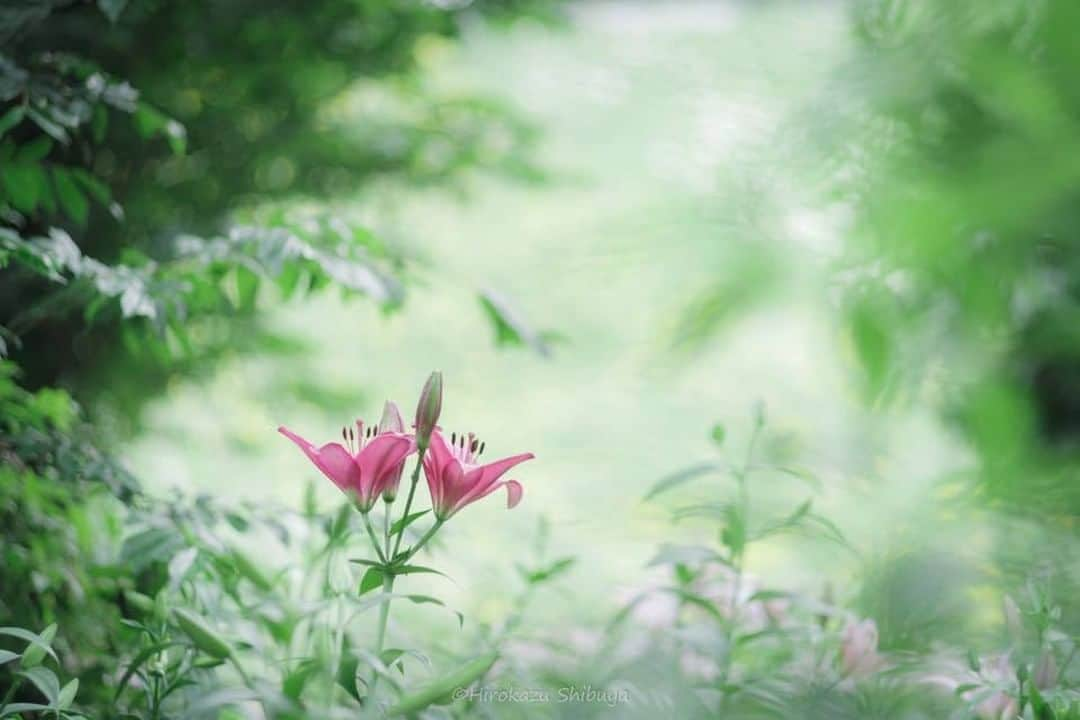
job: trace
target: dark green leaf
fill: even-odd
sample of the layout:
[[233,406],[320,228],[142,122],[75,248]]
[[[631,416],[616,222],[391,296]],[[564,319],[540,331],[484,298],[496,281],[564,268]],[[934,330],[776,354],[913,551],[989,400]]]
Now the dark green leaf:
[[360,583],[358,594],[361,596],[382,586],[385,577],[381,567],[369,567],[363,576]]
[[52,172],[54,184],[61,207],[71,218],[81,225],[85,224],[89,207],[89,203],[83,192],[66,169],[54,167]]

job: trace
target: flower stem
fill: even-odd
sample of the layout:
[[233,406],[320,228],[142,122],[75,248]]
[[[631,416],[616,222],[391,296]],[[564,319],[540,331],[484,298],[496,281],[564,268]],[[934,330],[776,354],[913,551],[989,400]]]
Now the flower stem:
[[384,555],[389,557],[391,548],[390,545],[390,519],[391,511],[389,501],[384,504],[384,520],[383,524],[384,546]]
[[[424,456],[428,446],[418,446],[418,453],[416,462],[411,477],[409,491],[402,515],[402,519],[408,518],[418,482]],[[404,532],[404,528],[400,531],[395,542],[393,552],[389,554],[391,560],[396,556],[399,550]]]
[[420,539],[416,544],[409,549],[408,554],[405,560],[412,558],[435,534],[442,526],[445,521],[437,519],[433,525]]
[[384,554],[370,521],[369,514],[366,512],[361,512],[363,522],[370,538],[373,546],[380,560],[383,564],[387,564],[387,559]]
[[[391,597],[387,597],[380,607],[374,655],[381,663],[381,656],[384,646],[390,607]],[[379,678],[378,668],[372,667],[372,680],[369,685],[368,698],[373,701]],[[392,594],[394,579],[393,574],[387,573],[383,575],[383,593],[388,596]]]

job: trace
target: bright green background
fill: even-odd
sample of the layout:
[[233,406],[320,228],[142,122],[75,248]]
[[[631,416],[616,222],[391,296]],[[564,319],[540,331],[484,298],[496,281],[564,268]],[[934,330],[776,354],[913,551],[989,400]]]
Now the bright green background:
[[[924,523],[924,479],[958,460],[931,407],[903,403],[880,413],[866,407],[858,393],[853,359],[830,304],[837,294],[824,280],[846,218],[843,208],[820,208],[798,126],[851,42],[841,10],[830,3],[621,3],[578,7],[565,30],[522,23],[510,29],[473,28],[461,49],[432,42],[422,50],[428,81],[446,88],[484,89],[521,107],[542,132],[539,159],[552,176],[545,185],[518,185],[475,177],[466,197],[385,187],[341,210],[410,248],[424,260],[423,276],[401,312],[385,317],[369,303],[322,295],[275,311],[271,326],[303,341],[310,351],[292,357],[241,358],[204,383],[177,384],[151,411],[144,433],[125,453],[135,473],[155,484],[297,504],[306,481],[315,479],[327,504],[337,500],[334,490],[274,428],[284,423],[315,441],[330,440],[356,415],[375,420],[386,396],[410,409],[426,373],[438,367],[446,376],[443,427],[476,432],[487,440],[489,457],[532,450],[539,458],[512,473],[526,487],[523,505],[507,514],[501,493],[459,515],[444,532],[444,564],[456,581],[407,578],[410,586],[435,591],[471,618],[495,619],[502,610],[515,555],[530,545],[537,515],[550,519],[555,552],[579,555],[573,603],[544,604],[539,613],[604,618],[618,599],[650,580],[641,570],[660,541],[710,539],[709,531],[671,525],[663,505],[642,504],[642,495],[660,476],[714,454],[708,433],[714,421],[728,427],[725,458],[740,459],[755,400],[765,401],[771,428],[789,439],[795,465],[812,468],[823,484],[815,504],[867,551]],[[851,554],[825,543],[786,538],[754,548],[750,566],[775,585],[818,593],[826,576],[845,578],[855,567]],[[758,296],[733,300],[729,323],[698,352],[673,342],[688,305],[718,279],[734,280],[761,256],[774,262],[775,281]],[[488,287],[505,294],[533,326],[563,335],[548,359],[521,349],[496,350],[474,290]],[[762,476],[755,483],[765,508],[790,509],[809,494],[806,485],[789,478]],[[377,101],[361,90],[334,109],[363,122],[365,103]],[[310,402],[291,399],[310,385]]]

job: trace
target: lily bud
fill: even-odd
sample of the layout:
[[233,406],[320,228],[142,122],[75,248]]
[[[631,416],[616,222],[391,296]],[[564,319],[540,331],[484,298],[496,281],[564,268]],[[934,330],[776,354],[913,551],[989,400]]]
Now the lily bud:
[[416,433],[416,443],[419,448],[427,448],[432,433],[440,416],[442,400],[442,376],[440,371],[434,371],[429,377],[425,384],[418,402],[415,421]]

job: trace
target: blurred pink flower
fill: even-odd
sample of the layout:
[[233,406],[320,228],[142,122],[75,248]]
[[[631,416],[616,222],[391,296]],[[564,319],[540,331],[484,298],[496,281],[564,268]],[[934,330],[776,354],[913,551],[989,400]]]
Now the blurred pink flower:
[[430,446],[423,459],[423,466],[429,487],[434,514],[440,520],[446,520],[466,506],[488,495],[501,487],[507,487],[508,508],[512,508],[520,502],[523,493],[521,485],[516,480],[498,481],[512,467],[535,457],[532,453],[524,453],[481,465],[477,461],[485,446],[471,433],[458,437],[453,434],[449,443],[438,429],[431,433]]
[[841,644],[841,664],[844,674],[855,677],[862,677],[872,674],[882,667],[884,660],[877,651],[878,643],[878,629],[873,619],[866,619],[860,622],[848,624],[843,633]]
[[369,511],[378,497],[389,485],[400,478],[400,468],[406,457],[416,449],[413,437],[400,432],[379,432],[377,426],[366,430],[363,421],[357,421],[355,430],[347,427],[342,433],[348,448],[334,441],[318,447],[283,426],[278,428],[279,432],[294,442],[307,456],[316,467],[340,489],[352,498],[361,512]]

